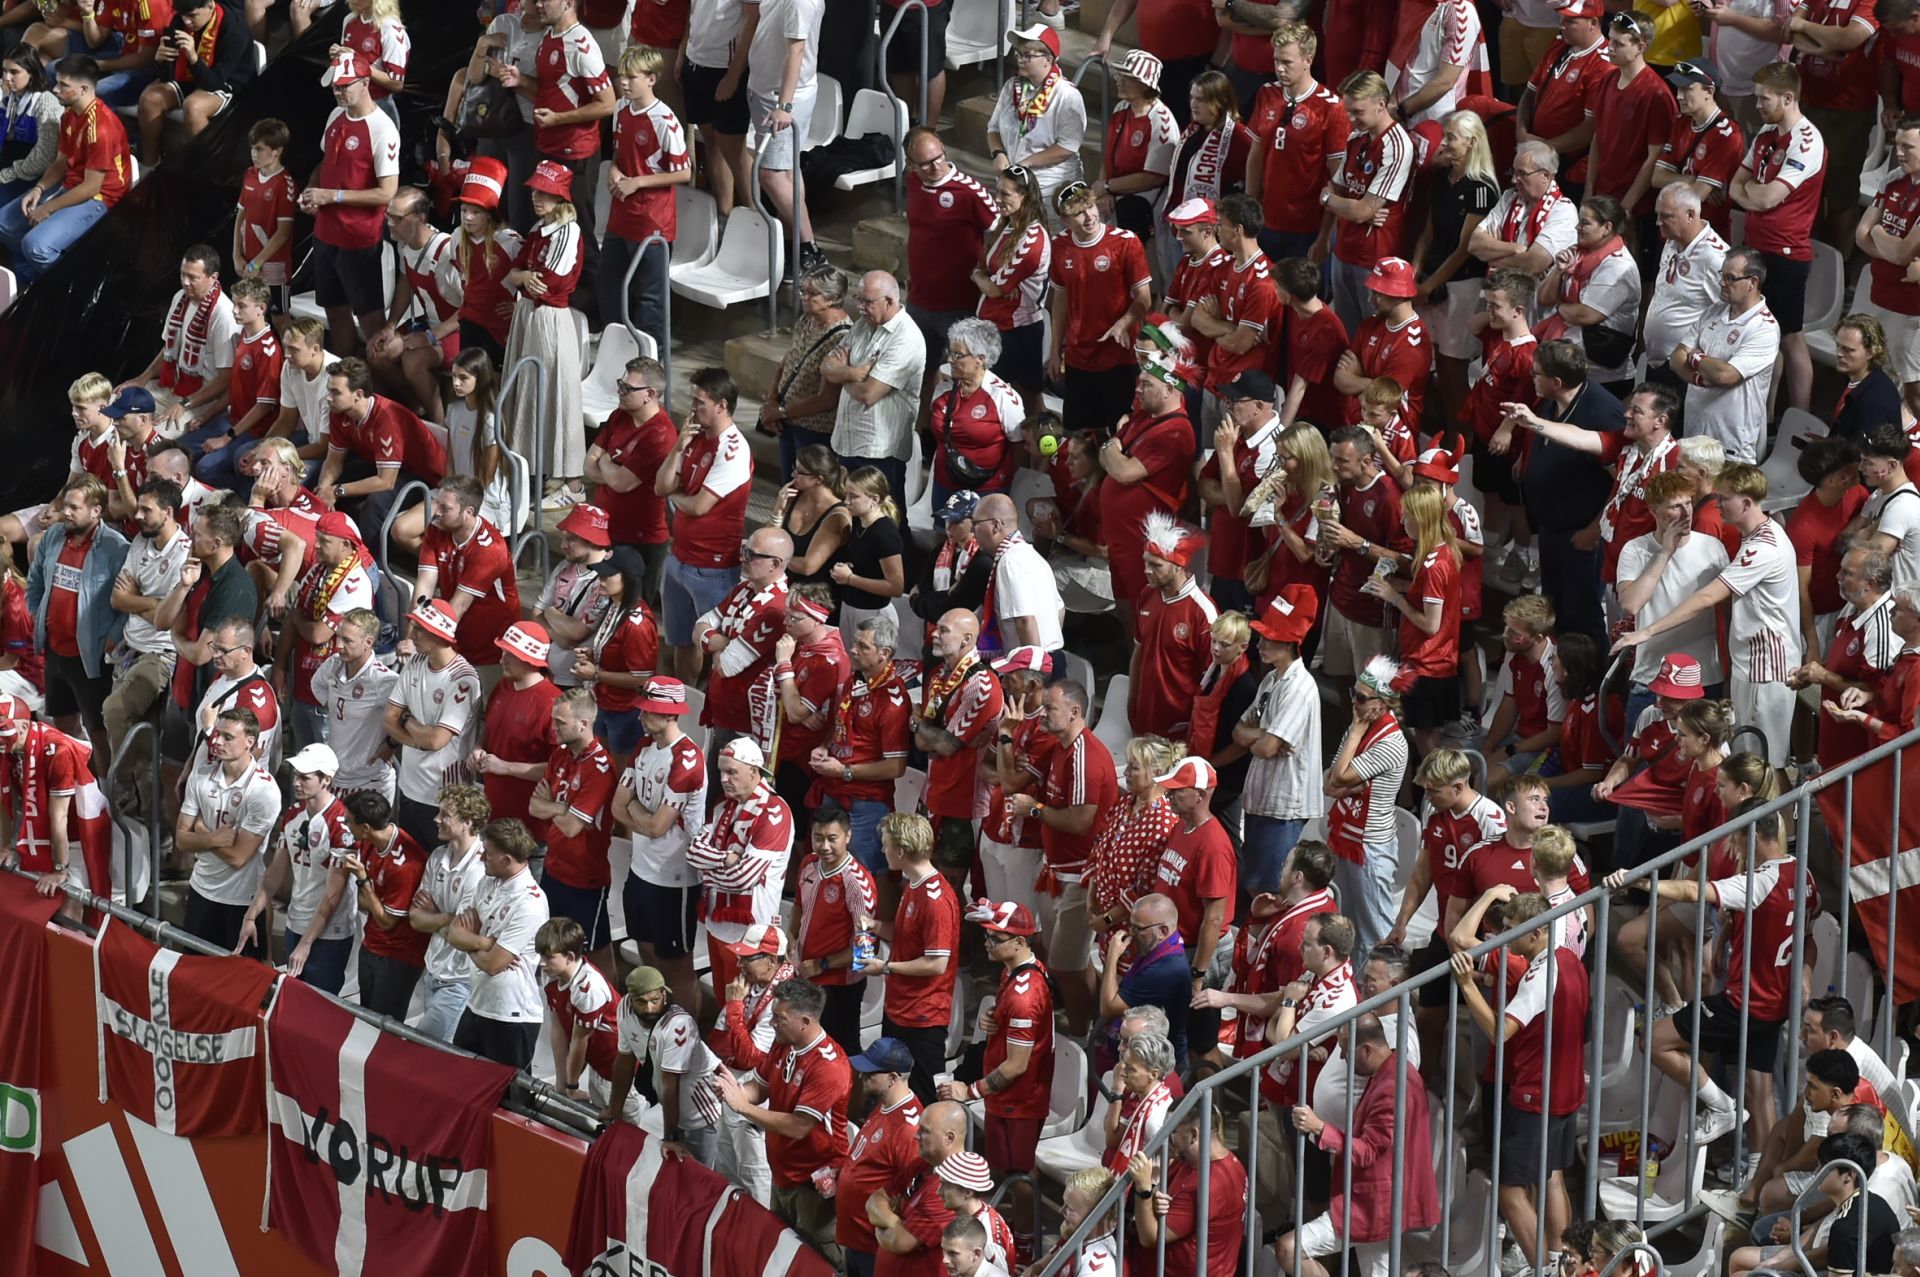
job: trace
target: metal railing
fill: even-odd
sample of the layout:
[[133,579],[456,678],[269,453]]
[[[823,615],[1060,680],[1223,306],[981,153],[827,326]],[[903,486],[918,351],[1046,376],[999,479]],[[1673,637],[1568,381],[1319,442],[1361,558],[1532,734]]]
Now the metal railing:
[[146,830],[149,875],[145,901],[150,917],[159,918],[160,854],[163,768],[158,728],[151,720],[138,722],[129,730],[111,759],[102,780],[110,818],[124,840],[123,867],[123,889],[128,893],[127,904],[130,909],[140,904],[131,895],[134,874],[134,824],[125,817],[118,800],[121,775],[128,760],[133,757],[133,745],[142,740],[148,741],[151,790],[143,821]]
[[[673,367],[671,344],[672,332],[671,243],[658,231],[649,233],[639,244],[625,274],[620,301],[621,323],[632,339],[637,350],[641,347],[640,333],[631,316],[631,296],[632,282],[651,246],[658,243],[666,254],[665,276],[667,283],[662,300],[663,331],[655,353],[665,372],[666,384],[661,398],[663,403],[671,404]],[[795,306],[798,314],[799,301],[796,293]],[[798,286],[798,274],[796,270],[796,290]]]
[[1076,70],[1072,82],[1077,90],[1081,87],[1089,70],[1097,66],[1101,72],[1102,109],[1099,118],[1099,128],[1104,131],[1111,119],[1114,90],[1113,72],[1105,54],[1088,56]]
[[[530,541],[539,546],[540,577],[544,580],[548,573],[551,549],[544,532],[545,469],[546,465],[545,432],[537,427],[532,433],[534,455],[530,462],[531,473],[527,489],[527,509],[514,509],[512,521],[520,530],[511,541],[516,567],[525,544]],[[502,407],[495,410],[492,422],[493,443],[500,453],[502,465],[507,465],[509,457],[516,455],[504,438],[504,406],[522,371],[530,369],[534,378],[533,395],[537,405],[536,416],[545,410],[545,392],[548,369],[532,356],[523,356],[507,372],[496,401]],[[510,500],[517,498],[516,486],[509,475]]]
[[[928,29],[928,10],[924,0],[903,0],[881,38],[876,55],[876,80],[889,101],[889,132],[898,124],[901,102],[885,72],[890,46],[906,14],[916,8],[923,15],[918,25],[920,58],[920,74],[918,85],[919,122],[930,127],[937,126],[937,121],[928,121],[929,60]],[[894,151],[894,205],[897,212],[901,208],[904,198],[904,180],[907,163],[903,135],[893,137]]]
[[[762,161],[772,138],[772,133],[760,138],[752,156],[748,194],[751,206],[763,217],[767,230],[769,280],[767,299],[768,333],[773,334],[778,328],[778,296],[782,280],[772,264],[779,258],[780,220],[763,203],[760,177]],[[799,180],[799,140],[796,135],[794,165],[793,252],[795,256],[794,268],[796,280],[798,276],[799,226],[799,202],[803,197]]]
[[[1777,889],[1793,889],[1792,936],[1777,956],[1762,955],[1788,971],[1780,1066],[1788,1096],[1797,1094],[1800,1063],[1796,1043],[1801,1013],[1815,794],[1839,784],[1846,786],[1846,821],[1834,834],[1843,870],[1852,860],[1853,783],[1864,770],[1891,762],[1893,817],[1898,829],[1900,762],[1909,749],[1920,748],[1920,729],[1861,754],[1838,768],[1606,882],[1559,902],[1529,921],[1487,938],[1464,953],[1477,965],[1494,958],[1493,1023],[1506,1022],[1509,961],[1514,944],[1591,908],[1595,922],[1589,939],[1592,967],[1585,1058],[1574,1062],[1553,1060],[1554,961],[1544,963],[1546,995],[1540,1014],[1544,1057],[1541,1062],[1542,1110],[1550,1110],[1554,1068],[1583,1068],[1589,1078],[1582,1110],[1573,1114],[1586,1139],[1585,1218],[1599,1217],[1603,1169],[1602,1113],[1608,1098],[1636,1085],[1630,1076],[1607,1082],[1606,1039],[1609,974],[1613,958],[1609,924],[1615,890],[1652,888],[1665,872],[1691,857],[1696,861],[1678,880],[1692,882],[1706,900],[1709,850],[1723,842],[1743,853],[1744,869],[1727,876],[1744,876],[1751,901],[1758,827],[1761,820],[1793,818],[1781,842],[1791,841]],[[1386,1240],[1390,1272],[1404,1271],[1406,1189],[1411,1132],[1407,1120],[1408,1085],[1426,1085],[1408,1062],[1417,991],[1446,980],[1444,1060],[1445,1077],[1437,1148],[1437,1257],[1452,1268],[1456,1154],[1459,1149],[1456,1074],[1462,995],[1445,963],[1359,1001],[1353,1006],[1195,1083],[1143,1150],[1159,1162],[1165,1187],[1173,1131],[1197,1118],[1205,1143],[1216,1104],[1235,1083],[1246,1089],[1253,1137],[1240,1153],[1247,1162],[1247,1198],[1241,1231],[1249,1273],[1260,1234],[1259,1201],[1261,1075],[1274,1063],[1291,1056],[1301,1083],[1301,1102],[1311,1104],[1307,1081],[1310,1052],[1318,1045],[1335,1047],[1351,1057],[1355,1024],[1364,1016],[1395,1014],[1392,1059],[1395,1119],[1391,1155],[1393,1179]],[[1617,1130],[1638,1134],[1640,1164],[1633,1176],[1630,1205],[1617,1194],[1612,1213],[1635,1220],[1649,1240],[1690,1222],[1706,1209],[1697,1199],[1705,1163],[1695,1127],[1702,1067],[1694,1056],[1685,1087],[1673,1086],[1686,1099],[1677,1120],[1684,1129],[1665,1158],[1680,1158],[1681,1192],[1661,1205],[1665,1217],[1648,1225],[1651,1185],[1653,1060],[1644,1045],[1652,1041],[1655,1021],[1647,1015],[1628,1034],[1643,1043],[1636,1059],[1629,1044],[1627,1064],[1638,1068],[1638,1121],[1616,1121]],[[1498,1274],[1500,1205],[1494,1187],[1502,1183],[1502,1112],[1508,1063],[1505,1049],[1494,1049],[1490,1163],[1486,1176],[1491,1200],[1481,1263],[1452,1271]],[[1124,1174],[1037,1270],[1037,1277],[1050,1277],[1098,1235],[1118,1212],[1122,1228],[1129,1224],[1124,1204],[1131,1187]],[[1535,1189],[1535,1236],[1521,1240],[1535,1266],[1544,1264],[1550,1175],[1544,1139]],[[1695,909],[1693,983],[1690,1041],[1700,1040],[1700,1000],[1707,992],[1705,949],[1707,904]],[[1731,1090],[1735,1104],[1733,1166],[1743,1165],[1748,1051],[1744,1033],[1733,1065]],[[1656,890],[1646,925],[1644,1007],[1655,1006],[1655,970],[1659,962],[1660,901]],[[1208,1246],[1209,1176],[1200,1175],[1196,1184],[1195,1271],[1204,1273]],[[1347,1142],[1333,1181],[1347,1204],[1340,1237],[1351,1237],[1352,1187],[1355,1175],[1352,1143]],[[1739,1008],[1751,1006],[1753,971],[1753,925],[1743,931]],[[1897,915],[1896,892],[1888,891],[1888,937],[1885,979],[1892,990]],[[1294,1195],[1295,1238],[1306,1221],[1304,1177],[1296,1173]],[[1350,1131],[1356,1102],[1356,1076],[1349,1070],[1344,1091],[1345,1130]],[[1301,1167],[1307,1137],[1296,1127],[1290,1141],[1294,1168]],[[1889,1014],[1878,1023],[1884,1054],[1890,1054],[1894,1027]],[[1843,873],[1842,919],[1851,907],[1851,876]],[[1340,1114],[1320,1113],[1321,1119],[1338,1126]],[[1795,876],[1795,888],[1787,886],[1787,866]],[[1845,941],[1836,961],[1844,971]],[[1164,1272],[1164,1245],[1158,1267]]]
[[[578,1138],[592,1139],[600,1128],[597,1111],[533,1076],[529,1071],[520,1070],[512,1082],[504,1107]],[[231,959],[236,955],[156,917],[151,917],[69,882],[61,891],[85,908],[114,918],[160,946],[210,958]],[[413,1044],[471,1060],[480,1057],[422,1033],[400,1021],[315,988],[358,1019]],[[56,924],[92,938],[98,933],[80,921],[56,915]],[[270,951],[273,925],[271,901],[261,931],[263,951]],[[38,880],[38,875],[17,867],[9,872],[30,882]],[[280,978],[295,979],[281,971]]]
[[[423,480],[410,480],[399,487],[382,521],[378,545],[378,565],[383,581],[389,582],[399,605],[395,623],[404,637],[407,615],[412,611],[414,588],[414,582],[405,580],[391,571],[389,550],[393,525],[406,508],[406,500],[417,490],[423,504],[431,503],[431,491]],[[425,517],[430,520],[430,512]]]
[[[1837,1159],[1823,1164],[1814,1173],[1812,1181],[1795,1196],[1788,1216],[1791,1232],[1788,1245],[1805,1277],[1820,1277],[1822,1270],[1834,1268],[1834,1256],[1828,1254],[1829,1263],[1819,1270],[1813,1265],[1802,1246],[1801,1235],[1801,1218],[1803,1210],[1810,1198],[1824,1195],[1823,1186],[1828,1175],[1835,1171],[1849,1171],[1854,1176],[1855,1192],[1855,1208],[1866,1214],[1869,1176],[1861,1166],[1849,1159]],[[1856,1261],[1851,1271],[1856,1274],[1868,1273],[1866,1257],[1869,1231],[1864,1216],[1856,1233],[1857,1246]]]

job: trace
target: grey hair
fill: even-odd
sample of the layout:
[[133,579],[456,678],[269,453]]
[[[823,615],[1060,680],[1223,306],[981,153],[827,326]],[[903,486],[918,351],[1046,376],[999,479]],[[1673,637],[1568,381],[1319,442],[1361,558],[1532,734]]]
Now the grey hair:
[[1845,552],[1861,554],[1859,570],[1875,593],[1885,593],[1893,586],[1893,558],[1866,537],[1855,538]]
[[1130,1040],[1126,1053],[1127,1057],[1145,1066],[1162,1079],[1175,1067],[1176,1055],[1169,1038],[1161,1032],[1143,1032],[1135,1034]]
[[1709,435],[1695,435],[1679,439],[1679,448],[1683,459],[1705,471],[1709,478],[1717,476],[1726,463],[1724,447],[1718,439]]
[[867,281],[872,281],[879,291],[882,298],[898,303],[900,299],[900,287],[897,278],[888,272],[876,270],[867,273],[863,278],[863,284]]
[[897,651],[899,636],[898,624],[894,616],[887,613],[866,618],[857,625],[857,632],[866,633],[870,635],[876,647],[890,652]]
[[1901,1231],[1893,1238],[1894,1257],[1896,1265],[1909,1265],[1920,1264],[1920,1227],[1912,1227]]
[[1674,182],[1661,190],[1657,202],[1682,209],[1698,216],[1702,209],[1702,204],[1699,196],[1688,183]]
[[992,323],[976,317],[967,317],[954,322],[947,331],[949,346],[964,348],[967,352],[981,358],[989,369],[1000,360],[1002,341],[998,328]]
[[1594,1249],[1614,1255],[1629,1247],[1644,1244],[1647,1239],[1642,1229],[1632,1221],[1608,1220],[1596,1224],[1593,1240]]
[[1170,1033],[1170,1022],[1167,1012],[1157,1005],[1144,1004],[1128,1008],[1122,1017],[1123,1022],[1130,1021],[1143,1026],[1142,1033],[1158,1034],[1164,1037]]
[[1873,1148],[1879,1149],[1883,1146],[1885,1138],[1885,1119],[1881,1111],[1870,1104],[1855,1103],[1843,1106],[1831,1116],[1830,1129],[1864,1137]]
[[1920,613],[1920,587],[1912,583],[1895,586],[1892,591],[1895,603],[1905,607],[1911,612]]
[[836,306],[844,304],[849,285],[848,277],[838,269],[830,265],[811,268],[801,274],[800,281],[801,289],[821,296]]
[[1550,174],[1557,174],[1560,161],[1559,154],[1547,143],[1540,141],[1523,142],[1515,148],[1514,159],[1517,162],[1524,159],[1532,162],[1533,166],[1541,169]]

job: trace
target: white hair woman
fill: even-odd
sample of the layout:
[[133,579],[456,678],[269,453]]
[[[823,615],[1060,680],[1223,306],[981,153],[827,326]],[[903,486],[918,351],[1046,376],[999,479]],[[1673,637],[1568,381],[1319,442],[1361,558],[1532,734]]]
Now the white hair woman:
[[1023,454],[1018,444],[1026,414],[1024,400],[1012,386],[991,370],[1000,357],[1002,345],[1000,329],[985,319],[970,317],[955,322],[948,330],[948,359],[936,379],[929,413],[935,446],[931,475],[933,508],[940,509],[955,491],[970,490],[983,495],[1007,490]]

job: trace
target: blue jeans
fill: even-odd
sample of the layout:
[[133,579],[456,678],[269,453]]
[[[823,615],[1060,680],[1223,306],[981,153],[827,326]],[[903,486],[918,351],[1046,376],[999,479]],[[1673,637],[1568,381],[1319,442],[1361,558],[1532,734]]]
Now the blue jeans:
[[[194,469],[196,476],[211,487],[230,490],[243,490],[242,479],[238,467],[240,460],[258,446],[261,439],[251,434],[232,438],[228,443],[209,454],[201,454],[196,457]],[[231,428],[231,423],[223,416],[220,423],[223,431]]]
[[329,727],[325,708],[290,697],[285,709],[288,727],[295,749],[327,741]]
[[[351,936],[335,939],[317,939],[312,942],[306,962],[299,976],[300,981],[325,992],[338,995],[344,984],[347,963],[351,954],[353,943]],[[285,931],[285,943],[289,955],[301,942],[303,936],[289,925]]]
[[1287,859],[1302,833],[1306,822],[1302,819],[1281,819],[1250,814],[1244,815],[1243,838],[1241,853],[1241,890],[1249,896],[1278,890]]
[[112,107],[133,106],[137,104],[145,88],[157,78],[157,72],[151,67],[125,70],[104,74],[98,82],[96,96],[103,102]]
[[831,450],[831,433],[814,431],[789,423],[782,427],[778,438],[783,482],[790,480],[797,466],[797,455],[806,448],[817,444]]
[[82,238],[108,212],[103,200],[94,199],[57,210],[34,227],[16,199],[0,210],[0,244],[14,256],[13,270],[20,286],[24,288],[46,273],[72,245]]
[[740,579],[740,566],[707,568],[690,565],[670,555],[662,579],[662,641],[670,646],[685,647],[693,644],[693,627],[698,618],[719,607]]
[[450,1042],[468,1002],[471,986],[469,980],[445,981],[428,974],[423,980],[423,1010],[421,1018],[413,1027],[427,1036]]
[[[667,312],[669,249],[664,243],[653,243],[648,247],[625,295],[628,303],[627,317],[637,330],[652,337],[661,352],[668,351]],[[627,288],[627,272],[638,250],[637,243],[610,233],[603,240],[597,281],[602,317],[609,326],[623,322],[619,300]]]
[[855,800],[849,810],[851,855],[877,878],[888,871],[878,831],[879,823],[893,810],[892,803],[875,800]]

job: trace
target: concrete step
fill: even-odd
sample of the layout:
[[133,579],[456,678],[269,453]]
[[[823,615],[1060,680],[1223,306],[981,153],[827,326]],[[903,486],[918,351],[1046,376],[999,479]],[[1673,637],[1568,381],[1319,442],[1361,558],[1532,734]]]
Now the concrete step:
[[[754,400],[754,414],[772,386],[775,372],[788,349],[791,332],[783,328],[772,335],[762,330],[732,338],[725,343],[725,365],[739,389],[743,400]],[[744,401],[737,419],[744,422],[754,420],[747,413]]]
[[967,98],[958,102],[953,109],[953,122],[945,135],[949,145],[982,156],[987,155],[990,149],[988,142],[988,122],[994,110],[996,99],[992,94]]
[[854,265],[861,270],[884,270],[892,273],[904,283],[906,279],[906,262],[907,228],[904,214],[866,218],[854,227],[852,235],[852,253]]

